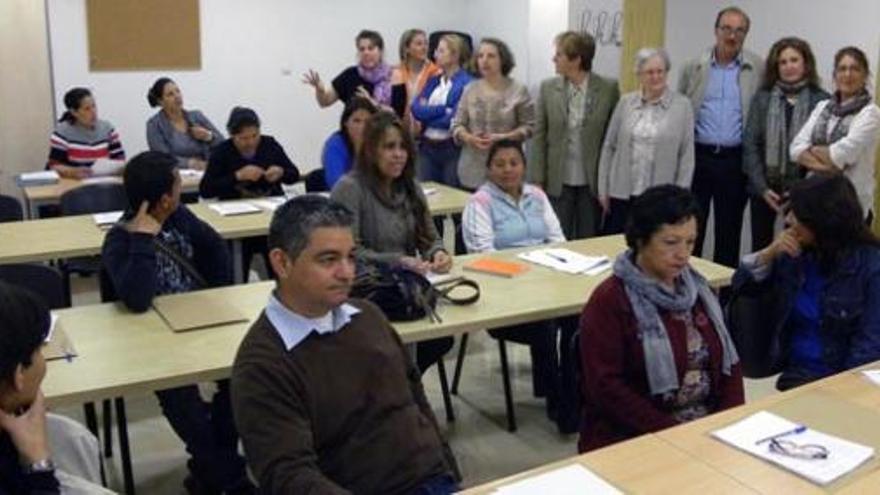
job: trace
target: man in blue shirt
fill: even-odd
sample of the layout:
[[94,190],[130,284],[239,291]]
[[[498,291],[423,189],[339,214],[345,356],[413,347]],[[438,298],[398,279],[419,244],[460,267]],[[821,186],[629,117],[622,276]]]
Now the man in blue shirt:
[[746,13],[734,6],[719,11],[715,25],[716,44],[700,57],[684,64],[677,89],[691,100],[695,116],[695,170],[692,188],[701,206],[698,237],[694,252],[701,255],[709,208],[713,205],[715,226],[714,261],[734,268],[738,261],[744,208],[747,200],[745,175],[742,171],[742,142],[743,130],[750,102],[762,78],[763,61],[756,55],[742,48],[750,26],[750,20]]

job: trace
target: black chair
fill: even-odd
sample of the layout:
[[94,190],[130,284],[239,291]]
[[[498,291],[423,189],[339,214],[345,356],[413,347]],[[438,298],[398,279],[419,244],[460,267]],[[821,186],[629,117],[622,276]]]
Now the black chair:
[[313,170],[306,175],[304,180],[305,184],[305,189],[308,193],[329,191],[328,185],[326,183],[323,168]]
[[4,195],[0,195],[0,222],[6,222],[19,221],[23,220],[23,210],[20,202],[15,197]]

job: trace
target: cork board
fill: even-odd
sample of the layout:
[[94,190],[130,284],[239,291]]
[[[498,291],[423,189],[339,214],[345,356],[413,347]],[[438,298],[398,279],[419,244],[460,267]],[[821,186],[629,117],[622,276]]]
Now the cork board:
[[93,71],[145,70],[170,69],[196,70],[201,68],[199,0],[87,0],[86,6],[89,55],[89,68]]

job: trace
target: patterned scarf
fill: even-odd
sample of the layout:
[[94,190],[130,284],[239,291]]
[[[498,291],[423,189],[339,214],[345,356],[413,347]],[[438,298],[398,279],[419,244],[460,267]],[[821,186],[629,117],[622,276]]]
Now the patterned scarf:
[[[813,145],[825,146],[833,144],[847,135],[852,121],[860,110],[871,102],[871,98],[866,89],[848,101],[842,103],[839,92],[835,93],[818,117],[811,137]],[[838,121],[831,130],[829,135],[828,127],[832,116],[837,117]]]
[[[788,148],[795,135],[807,121],[811,110],[810,105],[810,91],[807,85],[807,80],[792,84],[786,84],[781,81],[777,82],[771,90],[767,116],[767,123],[765,131],[765,153],[766,173],[768,181],[771,185],[780,185],[785,187],[798,178],[798,166],[790,167]],[[785,118],[787,101],[787,96],[797,94],[790,122],[786,122]]]
[[680,386],[672,348],[659,311],[686,312],[692,311],[698,296],[712,323],[722,347],[722,372],[730,377],[732,366],[739,362],[734,344],[727,330],[720,305],[703,277],[688,266],[677,279],[675,292],[671,292],[656,280],[645,275],[633,261],[633,251],[629,249],[616,258],[613,268],[614,274],[622,280],[638,326],[638,335],[642,344],[649,387],[652,395],[666,394],[678,390]]
[[383,62],[371,69],[366,68],[359,64],[356,66],[360,77],[374,86],[373,92],[373,96],[379,104],[386,105],[390,105],[391,101],[391,74],[392,70],[390,66]]

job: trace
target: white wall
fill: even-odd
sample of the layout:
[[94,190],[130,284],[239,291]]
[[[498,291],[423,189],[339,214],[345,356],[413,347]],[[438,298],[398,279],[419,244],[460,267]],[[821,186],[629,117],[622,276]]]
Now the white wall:
[[129,156],[146,148],[145,121],[156,111],[147,107],[146,92],[156,78],[163,75],[171,76],[181,86],[187,108],[201,109],[220,129],[224,129],[229,110],[237,104],[255,108],[263,122],[263,132],[277,137],[294,161],[304,171],[320,166],[320,152],[324,139],[337,127],[342,104],[320,110],[315,102],[312,89],[300,82],[301,74],[311,67],[318,70],[327,84],[338,72],[355,61],[354,35],[362,28],[375,29],[382,33],[386,44],[386,61],[397,63],[397,39],[406,28],[419,27],[429,31],[456,26],[466,0],[431,1],[427,0],[384,0],[380,2],[345,0],[318,2],[307,0],[213,0],[201,2],[202,69],[198,71],[160,71],[90,72],[88,68],[85,0],[53,0],[48,3],[55,95],[59,111],[63,111],[63,93],[72,86],[86,86],[94,90],[101,117],[112,122],[120,132]]
[[876,73],[878,56],[880,52],[880,36],[877,29],[877,21],[880,17],[880,2],[871,0],[796,0],[738,0],[734,2],[727,0],[667,0],[666,25],[666,43],[673,65],[671,80],[677,79],[677,69],[684,60],[697,56],[701,51],[714,43],[714,22],[718,11],[727,6],[734,3],[748,13],[752,22],[751,30],[746,41],[746,47],[764,57],[773,43],[780,38],[792,35],[801,37],[809,42],[817,58],[817,67],[826,89],[830,89],[831,73],[834,52],[845,45],[856,45],[864,50],[872,64],[872,71]]

